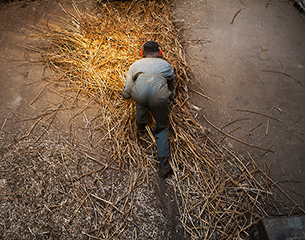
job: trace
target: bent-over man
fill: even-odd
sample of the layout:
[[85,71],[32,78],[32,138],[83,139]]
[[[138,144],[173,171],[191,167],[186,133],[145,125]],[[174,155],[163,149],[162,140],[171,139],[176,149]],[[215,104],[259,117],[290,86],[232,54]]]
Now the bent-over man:
[[173,69],[170,64],[161,58],[161,50],[156,42],[152,41],[147,41],[141,49],[141,54],[143,58],[137,61],[130,66],[127,76],[125,85],[123,88],[123,97],[127,99],[131,97],[136,101],[137,126],[138,132],[144,132],[146,123],[148,123],[150,111],[156,121],[156,125],[153,134],[156,140],[157,146],[157,155],[160,162],[160,171],[163,173],[167,173],[171,171],[171,167],[167,159],[170,157],[168,133],[169,132],[168,119],[170,108],[170,100],[175,96],[175,77]]

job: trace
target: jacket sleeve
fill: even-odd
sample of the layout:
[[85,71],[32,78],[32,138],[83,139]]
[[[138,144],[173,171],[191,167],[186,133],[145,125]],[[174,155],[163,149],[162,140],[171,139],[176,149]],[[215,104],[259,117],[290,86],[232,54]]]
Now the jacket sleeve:
[[132,71],[132,67],[131,66],[127,74],[126,81],[126,82],[122,90],[122,94],[125,99],[129,99],[131,96],[131,91],[133,83]]
[[173,69],[171,69],[171,75],[168,77],[167,78],[168,87],[169,89],[172,93],[170,96],[170,99],[174,98],[175,94],[175,77]]

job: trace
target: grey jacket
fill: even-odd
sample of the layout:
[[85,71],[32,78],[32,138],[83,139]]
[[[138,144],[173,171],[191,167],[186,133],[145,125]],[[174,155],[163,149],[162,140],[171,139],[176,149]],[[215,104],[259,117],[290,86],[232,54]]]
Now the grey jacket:
[[124,98],[128,98],[132,97],[137,103],[144,106],[147,105],[155,99],[158,98],[173,98],[175,94],[174,87],[175,89],[175,77],[174,72],[170,64],[164,60],[159,58],[144,58],[137,61],[131,65],[127,74],[126,82],[122,92]]

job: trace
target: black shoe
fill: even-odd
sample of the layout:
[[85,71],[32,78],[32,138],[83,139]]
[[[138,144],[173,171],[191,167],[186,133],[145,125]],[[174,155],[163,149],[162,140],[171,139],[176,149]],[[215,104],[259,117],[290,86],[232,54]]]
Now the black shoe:
[[168,158],[166,157],[164,158],[159,158],[160,164],[160,173],[161,177],[165,177],[165,178],[172,173],[172,169],[168,161]]
[[144,133],[146,129],[146,127],[145,129],[146,124],[141,124],[137,123],[137,132],[140,133]]

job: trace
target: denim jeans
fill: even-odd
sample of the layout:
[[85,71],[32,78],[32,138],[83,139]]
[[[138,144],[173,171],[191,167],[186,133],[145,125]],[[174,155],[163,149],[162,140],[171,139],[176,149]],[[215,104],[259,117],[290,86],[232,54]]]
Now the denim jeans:
[[136,103],[137,121],[140,124],[144,124],[148,122],[149,118],[149,113],[150,111],[156,122],[155,128],[152,132],[156,140],[157,146],[157,154],[158,158],[166,157],[170,157],[169,144],[169,140],[168,135],[169,133],[168,118],[170,106],[169,99],[160,98],[162,99],[155,99],[154,101],[150,102],[148,106],[143,106]]

